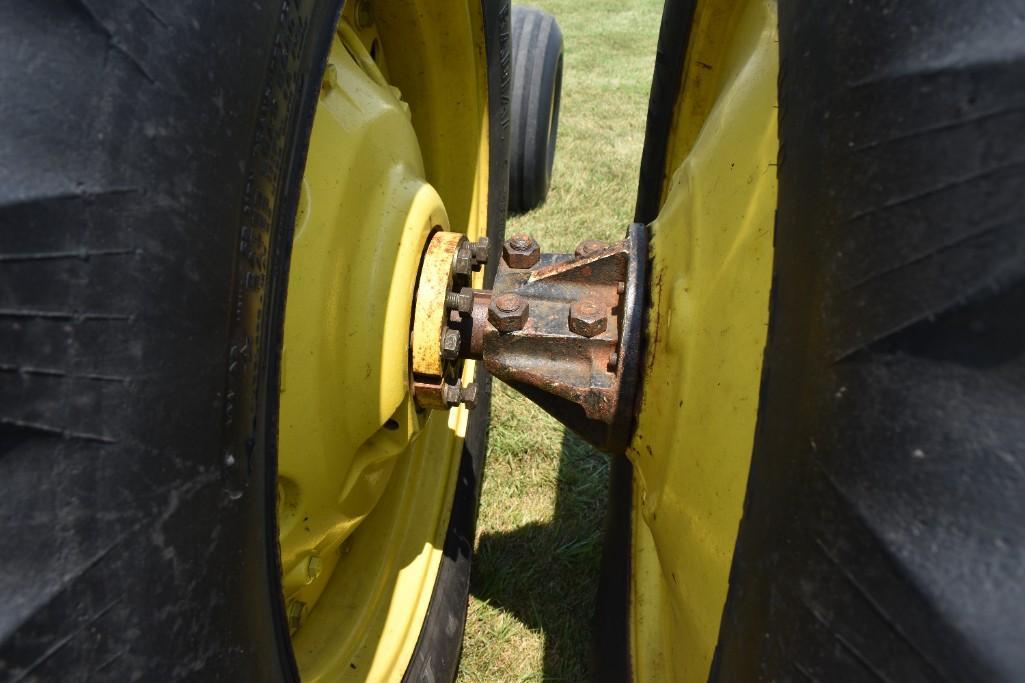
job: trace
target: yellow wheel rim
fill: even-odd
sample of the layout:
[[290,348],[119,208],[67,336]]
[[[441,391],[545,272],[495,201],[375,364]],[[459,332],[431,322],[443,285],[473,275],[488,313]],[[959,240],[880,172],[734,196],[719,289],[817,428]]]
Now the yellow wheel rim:
[[651,227],[652,265],[646,377],[637,428],[629,455],[635,466],[631,604],[631,646],[635,680],[707,680],[717,640],[743,504],[757,416],[762,360],[768,324],[776,198],[778,37],[775,1],[767,0],[716,0],[696,3],[681,89],[668,142],[661,210]]
[[[486,231],[488,164],[486,63],[481,5],[396,1],[348,2],[330,51],[314,121],[301,193],[286,300],[280,406],[278,512],[283,591],[296,660],[304,680],[397,680],[406,669],[419,636],[440,564],[467,417],[463,407],[445,412],[418,411],[412,401],[409,368],[410,319],[418,266],[429,234],[439,229],[465,233],[472,239]],[[472,378],[473,363],[465,364],[464,382]]]

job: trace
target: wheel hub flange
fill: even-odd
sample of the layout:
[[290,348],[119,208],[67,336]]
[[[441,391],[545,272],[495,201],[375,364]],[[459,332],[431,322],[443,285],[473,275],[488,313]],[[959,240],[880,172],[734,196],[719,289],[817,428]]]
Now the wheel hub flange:
[[429,240],[422,261],[415,302],[411,341],[411,361],[413,377],[413,396],[421,408],[446,409],[463,404],[472,409],[477,403],[477,386],[474,382],[464,387],[461,383],[463,358],[460,353],[463,346],[461,316],[472,312],[473,302],[470,286],[472,273],[480,270],[488,258],[489,238],[483,237],[473,244],[461,233],[438,231]]

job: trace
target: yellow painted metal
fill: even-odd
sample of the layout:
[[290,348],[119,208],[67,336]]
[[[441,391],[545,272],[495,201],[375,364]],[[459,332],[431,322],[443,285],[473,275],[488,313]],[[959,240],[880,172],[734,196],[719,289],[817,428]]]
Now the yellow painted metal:
[[[356,16],[362,3],[347,3],[329,58],[313,127],[300,200],[286,302],[280,409],[278,509],[283,591],[293,622],[293,646],[303,680],[398,680],[411,657],[437,576],[466,424],[466,410],[418,412],[410,394],[409,343],[414,288],[422,251],[433,230],[453,230],[474,238],[486,231],[488,161],[486,64],[480,3],[445,4],[376,0],[370,13]],[[464,383],[473,379],[474,363],[464,365]]]
[[441,350],[442,331],[447,327],[448,310],[445,306],[445,294],[452,289],[452,265],[460,245],[466,242],[465,236],[458,233],[438,231],[432,238],[424,256],[416,297],[412,336],[412,368],[414,373],[434,376],[440,379],[443,373]]
[[775,3],[771,0],[716,0],[697,4],[681,92],[668,145],[667,181],[660,213],[652,225],[652,283],[645,379],[638,427],[628,455],[635,465],[631,603],[631,644],[635,681],[707,681],[728,586],[729,572],[743,506],[758,409],[761,368],[768,324],[776,198],[778,33]]
[[487,71],[481,2],[472,0],[440,2],[436,0],[390,0],[373,2],[375,17],[386,55],[390,82],[400,88],[412,111],[412,118],[422,150],[427,177],[443,198],[454,231],[466,233],[472,242],[478,235],[475,230],[486,225],[489,148],[488,144]]
[[[408,401],[407,347],[413,288],[422,247],[434,226],[448,223],[439,195],[424,180],[417,141],[409,120],[390,93],[368,79],[340,42],[336,42],[327,69],[304,178],[302,207],[297,225],[286,309],[279,473],[286,491],[297,491],[294,512],[281,522],[281,557],[284,568],[301,565],[311,554],[329,555],[369,512],[387,484],[387,470],[419,425],[413,420],[406,435],[383,427]],[[311,605],[319,584],[294,583],[286,570],[284,592]],[[359,172],[339,178],[341,169],[356,168]],[[345,399],[358,394],[358,403]]]

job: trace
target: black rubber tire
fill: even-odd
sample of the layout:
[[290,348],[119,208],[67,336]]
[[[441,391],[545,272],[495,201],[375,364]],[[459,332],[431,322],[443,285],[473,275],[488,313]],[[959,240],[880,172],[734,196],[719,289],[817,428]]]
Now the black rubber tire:
[[713,677],[724,681],[810,677],[826,680],[1025,680],[1025,384],[1025,65],[1021,0],[909,0],[892,13],[884,3],[837,4],[828,0],[786,0],[780,4],[780,155],[774,282],[759,415],[747,495]]
[[538,9],[517,6],[512,9],[512,50],[511,133],[509,188],[509,210],[514,213],[528,212],[543,204],[549,190],[556,147],[563,67],[563,40],[561,31],[554,17]]
[[[758,423],[744,511],[711,680],[778,680],[1025,680],[1025,401],[1025,119],[1025,44],[1019,39],[1023,2],[995,0],[970,4],[921,0],[891,5],[820,0],[780,0],[779,190],[769,336],[765,355]],[[658,210],[663,175],[665,132],[677,97],[693,2],[668,3],[678,21],[663,24],[636,217],[648,223]],[[614,599],[626,594],[625,572],[608,572]],[[628,484],[613,483],[614,505],[630,505]]]
[[[284,292],[298,188],[323,65],[341,4],[335,0],[247,3],[21,0],[0,4],[0,423],[0,680],[296,680],[281,596],[275,515],[276,402]],[[487,418],[485,408],[472,421],[439,582],[432,598],[427,631],[449,631],[464,618],[468,578],[469,551],[451,539],[472,539]],[[491,121],[489,233],[498,247],[504,228],[507,155],[501,108]],[[412,666],[420,666],[414,680],[453,670],[460,642],[422,636]],[[484,2],[489,35],[502,35],[509,22],[502,3]],[[502,53],[488,45],[489,76],[502,72]],[[505,100],[506,75],[489,92],[493,103]]]

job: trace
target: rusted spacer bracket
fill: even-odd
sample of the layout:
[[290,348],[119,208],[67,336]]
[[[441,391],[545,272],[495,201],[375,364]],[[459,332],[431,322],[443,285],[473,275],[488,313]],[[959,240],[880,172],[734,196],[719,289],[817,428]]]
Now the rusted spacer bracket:
[[588,239],[579,245],[575,254],[542,254],[536,241],[525,235],[515,235],[504,244],[503,258],[497,270],[493,291],[463,290],[473,298],[468,312],[453,311],[449,325],[461,329],[459,357],[483,360],[488,371],[522,393],[593,445],[610,453],[623,453],[631,438],[640,379],[641,347],[647,255],[647,235],[645,225],[632,224],[626,239],[612,244]]

